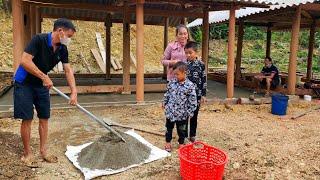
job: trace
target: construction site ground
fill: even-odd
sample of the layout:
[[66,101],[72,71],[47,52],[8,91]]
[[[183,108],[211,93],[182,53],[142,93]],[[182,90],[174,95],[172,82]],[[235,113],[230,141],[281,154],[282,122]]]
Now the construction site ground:
[[[223,150],[228,154],[228,162],[225,168],[225,179],[309,179],[318,180],[320,176],[320,134],[319,111],[314,111],[296,120],[291,120],[290,117],[314,107],[316,103],[301,101],[289,104],[287,115],[282,117],[270,114],[271,104],[257,106],[253,105],[235,105],[227,108],[223,105],[206,105],[202,107],[199,116],[198,139]],[[22,151],[22,145],[19,133],[20,122],[9,118],[0,119],[0,179],[25,178],[48,179],[79,179],[84,177],[69,161],[64,154],[68,145],[79,145],[95,140],[108,131],[75,109],[53,111],[49,126],[49,135],[48,150],[59,158],[59,162],[55,164],[40,162],[40,168],[29,168],[20,163],[20,158]],[[119,123],[155,132],[164,133],[164,123],[165,119],[163,111],[159,103],[151,105],[137,106],[138,105],[89,108],[92,112],[100,117],[108,118]],[[180,179],[179,172],[179,159],[177,155],[177,137],[173,141],[174,150],[171,157],[134,168],[122,173],[102,177],[97,179]],[[38,130],[38,121],[34,120],[32,131],[32,148],[38,158],[39,141]],[[147,140],[158,147],[163,148],[164,142],[164,137],[138,132]]]

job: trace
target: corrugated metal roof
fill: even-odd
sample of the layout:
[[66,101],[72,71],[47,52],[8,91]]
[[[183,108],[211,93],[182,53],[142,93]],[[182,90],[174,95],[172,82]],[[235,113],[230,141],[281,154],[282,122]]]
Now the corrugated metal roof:
[[[271,5],[270,8],[249,8],[251,7],[243,8],[241,9],[236,11],[236,18],[242,18],[247,17],[251,15],[257,14],[270,11],[296,6],[301,4],[305,4],[310,3],[319,2],[320,0],[276,0],[278,1],[278,5]],[[209,13],[209,22],[210,24],[215,23],[220,23],[229,20],[229,11],[214,11]],[[201,26],[203,21],[202,18],[199,18],[188,24],[188,27]]]
[[[38,2],[41,3],[64,4],[75,4],[75,8],[68,6],[70,7],[66,9],[59,7],[54,7],[54,5],[41,7],[41,11],[44,17],[69,17],[80,18],[88,20],[94,20],[99,21],[104,20],[107,16],[108,12],[104,12],[101,8],[98,10],[93,8],[89,9],[83,9],[76,8],[76,4],[82,5],[86,4],[106,6],[110,5],[113,6],[119,6],[119,10],[123,7],[124,0],[53,0],[22,0],[30,3],[34,3]],[[202,12],[202,5],[210,6],[213,5],[218,5],[222,4],[223,6],[228,7],[228,4],[238,4],[242,6],[252,6],[269,5],[277,3],[277,0],[202,0],[201,2],[197,1],[184,0],[178,1],[162,0],[157,1],[145,1],[144,7],[157,10],[163,10],[170,11],[174,12],[178,10],[183,10],[182,5],[184,4],[191,7],[187,9],[191,12]],[[164,24],[164,17],[152,15],[145,14],[145,24]],[[174,26],[180,23],[182,17],[175,16],[169,18],[169,25]],[[112,18],[122,20],[122,12],[112,12]],[[131,8],[135,7],[135,3],[130,3]],[[135,18],[134,12],[131,18],[134,22]],[[189,20],[193,20],[196,18],[189,18]],[[42,4],[37,4],[40,6]]]

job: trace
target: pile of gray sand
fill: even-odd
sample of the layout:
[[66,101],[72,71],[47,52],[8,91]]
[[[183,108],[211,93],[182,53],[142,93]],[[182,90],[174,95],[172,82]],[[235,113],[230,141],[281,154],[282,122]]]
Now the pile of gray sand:
[[121,139],[115,135],[111,133],[107,133],[106,135],[99,138],[99,139],[88,146],[81,151],[78,156],[78,161],[81,167],[92,169],[118,169],[132,165],[141,163],[149,157],[151,149],[133,137],[124,133],[119,133],[125,138],[126,142],[121,141]]

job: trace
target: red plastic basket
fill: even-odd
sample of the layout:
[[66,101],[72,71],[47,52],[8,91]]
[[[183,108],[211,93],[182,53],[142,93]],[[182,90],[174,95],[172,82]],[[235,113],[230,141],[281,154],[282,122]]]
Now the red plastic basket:
[[191,144],[181,147],[178,151],[179,156],[180,160],[180,173],[182,178],[188,180],[208,180],[206,179],[215,180],[222,180],[224,172],[224,167],[227,161],[227,154],[222,151],[214,147],[208,145],[204,143],[198,141]]

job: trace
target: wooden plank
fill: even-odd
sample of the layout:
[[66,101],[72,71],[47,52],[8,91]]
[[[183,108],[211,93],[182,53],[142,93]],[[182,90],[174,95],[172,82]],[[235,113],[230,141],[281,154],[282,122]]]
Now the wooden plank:
[[[75,78],[104,78],[105,76],[105,74],[100,73],[90,74],[80,73],[76,73],[74,74]],[[146,73],[145,76],[145,78],[158,78],[162,77],[162,73]],[[63,74],[51,74],[50,77],[55,78],[65,78],[65,75]],[[122,78],[122,74],[112,74],[111,77],[114,78]],[[136,74],[131,73],[130,76],[131,78],[135,78],[136,76]],[[3,73],[2,71],[1,73]]]
[[[97,85],[95,86],[77,86],[77,90],[78,94],[106,93],[121,93],[123,90],[123,86],[121,85]],[[144,91],[147,92],[164,92],[166,89],[166,84],[146,84],[144,87]],[[58,86],[59,90],[66,94],[70,94],[71,93],[70,88],[69,86]],[[131,91],[134,92],[136,91],[136,85],[130,85]],[[51,90],[50,89],[50,94],[55,94],[57,93]]]
[[80,58],[84,63],[89,73],[93,72],[92,71],[90,67],[90,66],[86,60],[86,59],[82,52],[81,51],[79,55],[80,57]]
[[133,53],[130,51],[130,58],[135,68],[137,67],[137,64],[136,59]]
[[102,59],[101,55],[99,54],[98,50],[94,49],[91,49],[91,51],[94,56],[94,57],[96,60],[100,68],[103,72],[104,73],[106,73],[105,64]]
[[121,64],[118,59],[114,58],[110,58],[112,59],[113,59],[113,60],[117,66],[118,68],[118,70],[124,69],[123,68]]
[[101,34],[97,32],[96,33],[96,38],[99,50],[100,50],[100,54],[104,63],[106,63],[106,58],[105,56],[106,52],[102,41]]
[[320,106],[315,106],[317,107],[313,107],[306,111],[292,117],[290,118],[294,120],[303,116],[313,111],[320,109]]
[[[82,94],[97,93],[121,93],[123,86],[121,85],[98,85],[96,86],[77,86],[77,90],[78,94]],[[70,87],[66,86],[58,86],[59,90],[66,94],[71,94]],[[58,94],[52,90],[50,90],[50,94]]]
[[[105,65],[106,63],[106,53],[105,48],[102,41],[101,34],[97,32],[96,31],[96,36],[97,42],[100,52],[102,59],[104,63]],[[118,70],[119,69],[113,59],[111,59],[111,64],[114,70]]]

